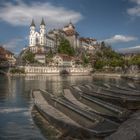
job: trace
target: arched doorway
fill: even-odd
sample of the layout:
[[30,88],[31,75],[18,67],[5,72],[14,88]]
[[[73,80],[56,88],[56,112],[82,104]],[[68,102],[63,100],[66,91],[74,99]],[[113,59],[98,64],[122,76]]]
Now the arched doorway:
[[63,67],[60,71],[60,75],[69,75],[70,73],[68,68]]

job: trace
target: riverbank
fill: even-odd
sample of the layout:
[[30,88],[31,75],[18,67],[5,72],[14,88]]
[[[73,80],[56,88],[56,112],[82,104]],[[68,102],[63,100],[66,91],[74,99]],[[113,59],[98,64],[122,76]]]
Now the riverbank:
[[107,140],[139,140],[140,138],[140,110],[130,116],[128,120],[127,120],[121,125],[117,131],[110,136],[104,139]]
[[92,74],[93,77],[109,77],[118,78],[116,77],[121,78],[125,78],[130,79],[139,80],[140,78],[140,73],[134,74],[136,73],[132,74],[128,74],[116,73],[96,73],[98,72]]
[[[132,80],[130,79],[135,80],[140,80],[140,74],[127,74],[113,73],[99,73],[85,74],[79,73],[81,74],[70,74],[72,75],[66,74],[66,76],[82,76],[80,77],[85,76],[90,76],[90,75],[94,77],[102,77],[107,78],[105,77],[114,78],[123,78],[128,79]],[[17,77],[21,76],[19,77],[34,76],[50,76],[50,75],[54,76],[58,76],[61,74],[48,73],[50,74],[40,74],[42,73],[38,74],[30,74],[32,73],[28,74],[17,74],[19,73],[13,74],[9,73],[9,74],[6,75],[8,76],[13,77]]]

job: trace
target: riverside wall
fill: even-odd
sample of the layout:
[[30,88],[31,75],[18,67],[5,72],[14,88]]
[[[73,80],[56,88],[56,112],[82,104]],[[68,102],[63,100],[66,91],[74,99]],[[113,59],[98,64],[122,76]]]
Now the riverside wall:
[[40,75],[48,75],[46,74],[59,75],[62,71],[66,71],[68,74],[73,75],[89,75],[91,71],[91,70],[90,68],[80,67],[54,67],[38,66],[25,66],[21,68],[24,68],[26,76],[27,75],[37,75],[35,74]]

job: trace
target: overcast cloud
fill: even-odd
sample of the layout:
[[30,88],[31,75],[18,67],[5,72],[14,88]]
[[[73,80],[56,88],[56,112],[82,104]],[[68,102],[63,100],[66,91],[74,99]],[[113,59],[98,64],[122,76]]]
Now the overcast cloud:
[[115,35],[109,38],[104,40],[105,42],[109,43],[113,44],[111,43],[115,43],[128,42],[137,40],[137,37],[131,36],[119,35]]
[[140,0],[130,0],[130,2],[132,2],[136,4],[135,6],[127,9],[127,13],[131,16],[138,16],[139,18],[140,14]]
[[18,1],[18,2],[16,5],[12,3],[6,2],[8,3],[4,3],[4,5],[0,10],[0,20],[4,21],[12,25],[17,26],[25,26],[30,24],[32,18],[34,18],[36,23],[39,24],[42,17],[44,18],[48,27],[52,27],[61,26],[67,23],[71,20],[74,23],[76,23],[84,17],[79,12],[61,7],[55,6],[50,3],[46,2],[45,3],[33,2],[31,4],[27,4],[21,1]]

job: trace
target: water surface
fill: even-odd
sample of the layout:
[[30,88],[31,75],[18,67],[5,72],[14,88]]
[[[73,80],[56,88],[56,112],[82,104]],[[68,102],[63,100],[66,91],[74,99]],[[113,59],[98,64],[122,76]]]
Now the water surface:
[[108,83],[112,82],[120,85],[126,84],[126,81],[121,79],[103,78],[93,78],[90,76],[67,76],[69,77],[63,76],[37,76],[15,77],[8,77],[0,75],[0,139],[5,140],[18,140],[16,139],[25,140],[42,140],[46,139],[41,133],[39,129],[34,123],[32,119],[31,112],[32,106],[33,104],[30,95],[30,90],[33,89],[37,89],[39,88],[47,90],[56,94],[57,95],[61,94],[63,88],[67,88],[72,85],[77,84],[85,84],[93,82],[97,82],[100,83],[104,82]]

